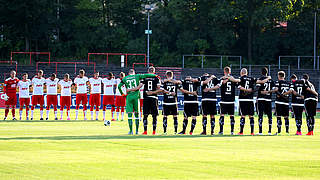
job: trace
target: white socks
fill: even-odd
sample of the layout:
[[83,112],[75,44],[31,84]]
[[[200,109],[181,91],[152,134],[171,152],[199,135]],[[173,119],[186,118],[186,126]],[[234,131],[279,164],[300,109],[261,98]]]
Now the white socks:
[[47,110],[46,111],[46,117],[48,120],[49,116],[49,112],[51,111]]
[[40,110],[40,117],[43,118],[43,110]]
[[75,118],[77,121],[78,117],[78,110],[75,110]]
[[60,110],[61,120],[63,116],[63,110]]
[[55,117],[56,119],[57,117],[57,111],[54,111]]
[[70,119],[70,110],[68,110],[67,113],[68,119]]
[[105,120],[106,111],[103,111],[103,120]]
[[93,116],[94,112],[93,111],[89,111],[91,112],[91,120],[93,120]]
[[31,110],[31,117],[33,120],[33,116],[34,110]]
[[121,117],[122,115],[121,120],[124,120],[124,112],[121,112]]
[[119,112],[117,112],[117,120],[119,120]]
[[98,119],[99,115],[99,111],[96,111],[96,121]]

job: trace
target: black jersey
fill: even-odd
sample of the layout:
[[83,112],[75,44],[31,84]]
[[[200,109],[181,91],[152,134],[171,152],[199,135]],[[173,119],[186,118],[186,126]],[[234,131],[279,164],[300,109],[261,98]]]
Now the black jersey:
[[161,86],[161,89],[171,92],[174,92],[175,93],[174,97],[173,95],[171,95],[164,93],[164,97],[163,102],[164,105],[173,105],[177,104],[177,91],[180,87],[181,85],[168,81],[164,82],[163,82]]
[[[182,80],[182,85],[183,86],[179,87],[190,92],[192,92],[197,91],[200,85],[200,83],[198,82],[194,82],[190,80]],[[184,102],[187,103],[197,103],[198,99],[197,95],[188,94],[184,94]]]
[[282,80],[280,80],[275,82],[275,87],[279,89],[278,90],[276,94],[276,99],[275,103],[279,104],[283,104],[287,105],[289,102],[289,94],[287,95],[282,95],[285,93],[289,91],[290,89],[290,83],[286,82],[288,81]]
[[150,98],[157,98],[157,95],[155,94],[151,95],[147,95],[146,92],[151,91],[156,91],[158,86],[161,86],[160,81],[158,77],[148,77],[150,78],[145,78],[142,80],[141,81],[142,84],[144,84],[143,94],[143,98],[145,99]]
[[[271,79],[266,82],[262,84],[256,84],[256,85],[258,88],[258,93],[257,100],[262,100],[271,101],[272,97],[272,93],[267,94],[263,94],[260,92],[265,91],[272,91],[270,90],[274,89],[275,85],[273,80]],[[258,79],[260,80],[264,80],[268,77],[267,76],[263,76]]]
[[225,83],[223,84],[224,79],[221,79],[221,88],[220,86],[221,94],[221,100],[222,104],[224,102],[234,102],[235,100],[235,90],[237,85],[238,84],[229,80]]
[[291,98],[293,99],[291,101],[292,105],[304,105],[304,99],[301,97],[300,97],[302,95],[303,91],[305,88],[305,86],[304,81],[300,80],[297,80],[293,82],[292,81],[290,89],[294,91],[298,94],[301,95],[299,96],[294,95],[296,94],[292,94]]
[[317,96],[309,91],[309,90],[306,89],[309,88],[312,90],[315,90],[314,86],[312,86],[314,85],[308,82],[310,81],[306,81],[305,84],[305,86],[303,90],[304,99],[305,101],[308,100],[313,100],[318,101],[318,96]]
[[221,87],[221,81],[216,78],[214,78],[211,80],[206,84],[202,83],[205,81],[212,76],[201,76],[203,77],[199,77],[199,81],[201,82],[202,96],[202,101],[216,101],[216,91],[214,90],[207,92],[202,91],[207,88],[212,88],[216,86],[216,85],[220,85]]
[[[252,77],[246,76],[247,75],[240,77],[240,80],[239,87],[242,87],[246,89],[252,89],[253,91],[254,87],[255,83],[256,83],[256,79]],[[253,96],[254,92],[247,92],[240,90],[239,97],[239,99],[253,99]]]

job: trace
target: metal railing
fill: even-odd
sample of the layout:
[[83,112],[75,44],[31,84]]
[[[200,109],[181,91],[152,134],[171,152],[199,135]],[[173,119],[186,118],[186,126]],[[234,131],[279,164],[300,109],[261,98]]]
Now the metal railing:
[[[279,56],[278,59],[278,66],[280,70],[281,64],[281,58],[293,58],[297,60],[297,68],[299,69],[301,68],[300,63],[301,65],[301,58],[314,58],[314,56]],[[313,69],[315,70],[319,70],[319,58],[320,56],[317,56],[316,60],[313,59]]]
[[[83,64],[88,65],[93,64],[94,72],[96,72],[96,63],[94,62],[88,62],[90,63],[86,62],[51,62],[51,64],[55,64],[55,71],[57,75],[58,65],[59,64],[74,64],[74,70],[75,70],[74,74],[78,73],[77,72],[77,64]],[[37,62],[36,65],[36,72],[38,72],[38,68],[39,64],[50,64],[47,62]]]
[[223,58],[239,58],[239,63],[241,67],[242,63],[242,56],[237,56],[221,55],[204,55],[198,54],[200,55],[189,54],[191,55],[185,54],[187,55],[183,55],[182,60],[182,68],[186,67],[185,66],[185,57],[201,57],[201,68],[205,67],[204,66],[204,57],[216,57],[220,58],[220,69],[224,68],[223,67]]
[[29,65],[33,64],[32,63],[32,55],[48,55],[48,61],[50,65],[51,57],[51,53],[49,52],[11,52],[10,57],[10,63],[12,64],[14,56],[14,54],[29,54]]

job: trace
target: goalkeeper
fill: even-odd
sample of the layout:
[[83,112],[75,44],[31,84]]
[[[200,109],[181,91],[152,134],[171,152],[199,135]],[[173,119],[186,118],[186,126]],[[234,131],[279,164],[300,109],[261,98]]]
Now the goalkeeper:
[[128,74],[130,74],[128,76],[124,77],[120,83],[117,87],[121,95],[125,95],[124,94],[121,88],[124,84],[127,90],[126,105],[126,111],[128,115],[128,120],[129,128],[130,130],[128,134],[131,135],[133,134],[133,129],[132,131],[133,123],[133,113],[135,114],[136,134],[138,134],[139,124],[139,102],[140,96],[139,89],[138,85],[140,84],[140,80],[150,77],[156,77],[156,75],[154,74],[135,74],[135,73],[134,69],[130,69]]

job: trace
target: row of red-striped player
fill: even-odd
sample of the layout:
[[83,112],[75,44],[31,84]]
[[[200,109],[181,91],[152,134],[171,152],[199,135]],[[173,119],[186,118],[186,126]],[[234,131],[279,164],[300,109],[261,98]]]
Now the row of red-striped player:
[[[72,86],[76,86],[76,101],[75,120],[78,120],[78,112],[81,104],[83,107],[83,112],[84,120],[87,120],[87,106],[88,102],[87,87],[90,87],[90,95],[89,102],[92,121],[94,118],[94,106],[96,111],[96,120],[98,120],[99,114],[99,109],[101,105],[101,90],[103,86],[103,117],[104,121],[108,121],[106,118],[106,109],[108,105],[111,105],[111,120],[115,120],[115,111],[116,113],[116,120],[119,120],[119,114],[121,108],[121,121],[124,117],[124,110],[126,102],[126,95],[121,95],[117,87],[121,80],[125,75],[122,71],[119,75],[119,78],[116,79],[110,71],[106,78],[100,78],[97,71],[92,78],[85,77],[85,70],[80,70],[78,75],[73,82],[70,78],[69,74],[65,74],[63,79],[59,80],[53,72],[49,78],[45,79],[43,76],[43,71],[40,69],[36,76],[32,80],[28,79],[28,74],[24,73],[21,80],[17,79],[15,71],[11,71],[10,78],[6,79],[4,83],[5,103],[6,107],[4,120],[6,120],[8,116],[10,107],[11,105],[13,121],[15,118],[15,109],[17,102],[16,90],[19,89],[20,119],[22,119],[22,112],[25,105],[26,109],[26,120],[29,120],[30,89],[30,87],[33,87],[31,105],[31,116],[30,120],[33,120],[33,116],[34,110],[37,105],[40,105],[40,120],[43,120],[44,98],[44,89],[47,93],[46,120],[50,119],[49,118],[50,107],[53,107],[55,116],[55,120],[58,120],[57,115],[57,106],[58,104],[57,99],[58,89],[61,89],[60,104],[60,120],[63,120],[63,110],[66,106],[67,114],[67,120],[70,120],[71,92]],[[125,92],[125,87],[123,87],[123,92]]]

